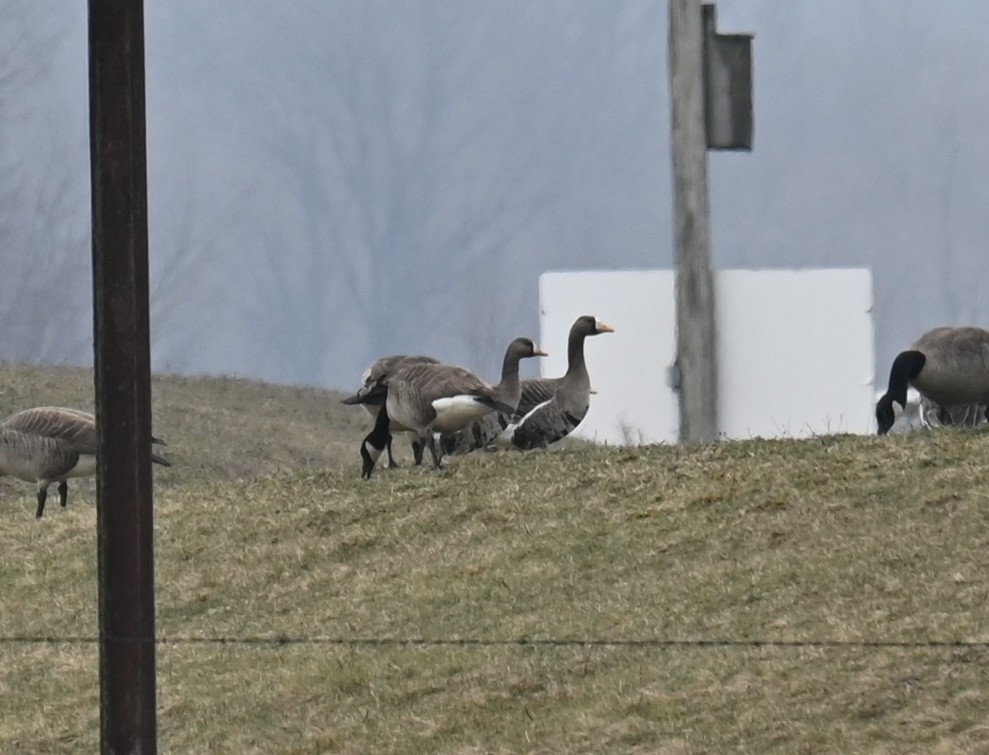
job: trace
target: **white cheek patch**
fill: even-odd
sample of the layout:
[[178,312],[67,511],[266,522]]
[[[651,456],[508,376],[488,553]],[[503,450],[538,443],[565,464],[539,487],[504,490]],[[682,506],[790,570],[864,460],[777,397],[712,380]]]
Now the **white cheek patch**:
[[384,448],[380,449],[376,448],[369,442],[365,442],[364,447],[368,455],[372,462],[376,462],[384,450]]
[[891,405],[892,407],[894,418],[894,422],[899,419],[902,414],[904,410],[904,406],[897,401],[893,400]]

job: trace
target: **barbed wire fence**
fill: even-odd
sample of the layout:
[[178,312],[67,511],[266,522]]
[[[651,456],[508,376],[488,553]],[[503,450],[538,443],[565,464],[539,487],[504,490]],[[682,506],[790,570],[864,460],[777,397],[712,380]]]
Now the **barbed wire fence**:
[[671,639],[653,638],[633,639],[611,638],[501,638],[353,637],[289,635],[223,636],[157,636],[152,639],[136,637],[106,637],[79,635],[14,634],[0,637],[0,645],[95,645],[103,641],[127,643],[153,643],[160,646],[177,645],[200,645],[274,647],[317,645],[327,646],[376,647],[567,647],[674,650],[679,649],[829,649],[976,650],[989,651],[989,641],[941,640],[928,639],[906,640],[879,639],[865,640],[801,639],[789,640],[715,638],[703,639]]

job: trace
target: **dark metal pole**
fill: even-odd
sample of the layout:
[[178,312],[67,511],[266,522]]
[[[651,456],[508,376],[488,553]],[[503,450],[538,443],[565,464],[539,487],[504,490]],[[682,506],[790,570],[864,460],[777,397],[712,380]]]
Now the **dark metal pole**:
[[156,740],[152,481],[150,465],[151,430],[144,43],[143,0],[89,0],[89,54],[96,414],[98,426],[97,520],[98,540],[101,714],[101,748],[104,753],[156,753]]

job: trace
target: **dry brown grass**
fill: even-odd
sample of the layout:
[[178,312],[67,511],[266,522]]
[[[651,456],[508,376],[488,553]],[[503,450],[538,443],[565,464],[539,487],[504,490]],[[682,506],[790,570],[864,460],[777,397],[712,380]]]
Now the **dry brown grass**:
[[[153,433],[170,443],[164,453],[182,472],[156,468],[158,482],[166,487],[178,480],[208,478],[227,481],[243,480],[280,470],[321,469],[328,463],[358,463],[356,454],[362,432],[369,429],[370,421],[362,409],[340,405],[343,393],[313,388],[279,386],[230,377],[210,379],[157,374],[152,381]],[[59,405],[94,411],[93,375],[91,370],[63,367],[36,367],[0,363],[0,417],[30,406]]]
[[[367,423],[361,415],[313,420],[322,411],[337,413],[332,394],[288,391],[236,381],[190,381],[165,390],[156,381],[156,420],[177,463],[156,496],[159,711],[161,752],[299,753],[706,752],[960,753],[989,751],[989,582],[989,516],[986,511],[989,434],[947,431],[892,438],[829,437],[803,441],[751,441],[692,448],[572,448],[562,452],[478,455],[453,462],[443,475],[421,469],[381,470],[369,484],[359,481],[355,447]],[[85,491],[39,522],[33,519],[30,487],[17,482],[0,507],[0,635],[96,636],[95,509]],[[91,643],[0,643],[0,752],[89,752],[98,742],[97,647]],[[300,429],[295,452],[272,445],[258,474],[234,450],[250,444],[256,406],[268,395],[263,422]],[[308,638],[317,642],[202,642],[198,639]],[[338,437],[341,455],[318,454]],[[218,450],[210,434],[230,441]],[[401,644],[412,637],[436,644]]]

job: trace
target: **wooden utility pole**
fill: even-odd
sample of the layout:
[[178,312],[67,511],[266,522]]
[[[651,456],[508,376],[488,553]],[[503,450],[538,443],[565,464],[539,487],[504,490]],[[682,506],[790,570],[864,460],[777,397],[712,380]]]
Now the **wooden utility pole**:
[[150,466],[151,430],[144,40],[143,0],[89,0],[89,72],[96,413],[98,432],[97,507],[99,595],[101,746],[102,753],[150,755],[156,752],[156,714],[152,480]]
[[676,298],[677,384],[679,389],[680,437],[681,442],[705,442],[717,439],[717,397],[716,342],[713,283],[710,262],[709,198],[707,174],[707,148],[705,127],[704,40],[700,0],[669,0],[669,48],[676,259]]

